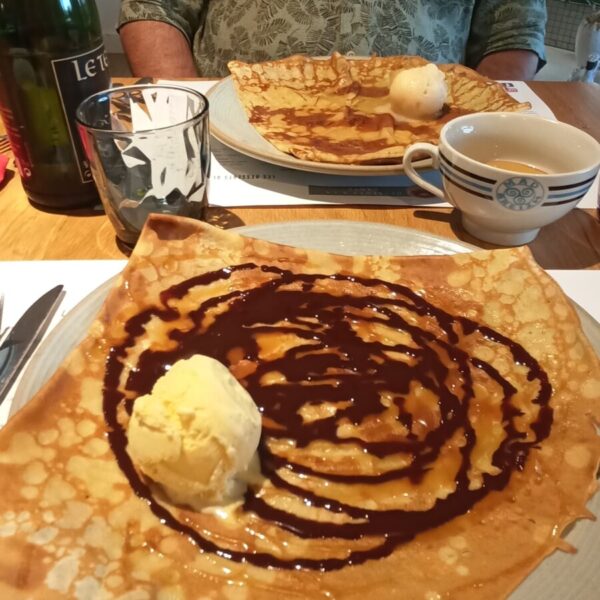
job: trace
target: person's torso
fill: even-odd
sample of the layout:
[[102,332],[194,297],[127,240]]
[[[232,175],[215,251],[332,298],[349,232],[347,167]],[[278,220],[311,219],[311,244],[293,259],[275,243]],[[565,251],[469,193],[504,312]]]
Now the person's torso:
[[315,56],[329,55],[334,51],[359,55],[419,55],[434,62],[463,62],[475,0],[208,0],[203,27],[197,32],[194,41],[194,51],[200,74],[204,76],[219,76],[228,74],[227,62],[232,59],[254,62],[300,54]]

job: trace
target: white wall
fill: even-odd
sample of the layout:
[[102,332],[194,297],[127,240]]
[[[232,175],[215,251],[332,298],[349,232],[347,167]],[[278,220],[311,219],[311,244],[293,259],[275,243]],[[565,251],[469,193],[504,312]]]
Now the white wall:
[[116,28],[120,4],[120,0],[95,0],[99,11],[106,50],[108,53],[121,53],[123,52],[118,34],[117,35]]

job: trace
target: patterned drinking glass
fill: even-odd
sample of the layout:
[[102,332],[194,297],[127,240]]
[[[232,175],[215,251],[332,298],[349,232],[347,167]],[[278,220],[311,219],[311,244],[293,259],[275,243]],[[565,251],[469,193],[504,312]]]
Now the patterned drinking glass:
[[131,246],[135,244],[148,215],[152,213],[162,213],[202,219],[206,208],[210,163],[208,101],[202,94],[190,89],[167,85],[133,85],[106,90],[85,99],[77,109],[76,117],[85,149],[104,208],[121,242]]

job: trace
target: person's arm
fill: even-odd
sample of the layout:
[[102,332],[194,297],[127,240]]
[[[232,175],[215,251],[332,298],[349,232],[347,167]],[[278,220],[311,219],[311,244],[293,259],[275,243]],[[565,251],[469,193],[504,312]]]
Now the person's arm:
[[191,49],[187,40],[180,30],[169,24],[156,21],[135,21],[123,25],[120,29],[121,40],[133,75],[137,77],[174,78],[196,77],[197,73]]
[[537,71],[545,64],[544,44],[545,26],[547,17],[545,0],[476,0],[466,54],[467,64],[485,75],[495,79],[532,79]]
[[507,50],[505,51],[500,51],[484,56],[477,66],[477,71],[482,74],[492,79],[532,80],[538,70],[539,59],[538,55],[534,52],[527,50]]
[[125,52],[134,75],[139,76],[172,78],[197,76],[192,47],[193,40],[201,24],[201,20],[207,0],[121,0],[121,6],[119,22],[119,31]]

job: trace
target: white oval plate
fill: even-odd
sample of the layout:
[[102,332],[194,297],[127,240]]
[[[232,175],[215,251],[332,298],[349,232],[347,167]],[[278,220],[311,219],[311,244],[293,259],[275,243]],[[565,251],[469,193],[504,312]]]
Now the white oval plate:
[[[452,254],[477,250],[474,246],[410,229],[372,223],[324,220],[265,224],[237,228],[236,232],[252,237],[295,246],[351,255],[411,255]],[[543,561],[510,597],[510,600],[591,600],[597,598],[600,587],[600,570],[597,565],[600,554],[600,520],[592,521],[578,521],[564,538],[579,550],[576,555],[571,555],[558,551]],[[115,281],[115,276],[100,286],[71,311],[47,337],[38,348],[28,366],[17,389],[11,409],[11,415],[25,404],[51,376],[71,350],[83,339]],[[583,328],[595,349],[600,355],[600,326],[588,313],[576,306]],[[600,494],[597,494],[587,506],[595,514],[600,516]]]
[[[231,75],[212,87],[207,93],[210,105],[210,122],[211,134],[218,140],[230,148],[253,158],[273,164],[298,170],[325,174],[363,176],[400,175],[404,173],[402,164],[380,165],[353,165],[318,162],[299,159],[279,150],[259,134],[249,122],[244,109],[238,98]],[[417,168],[430,168],[432,163],[429,158],[412,163]]]

